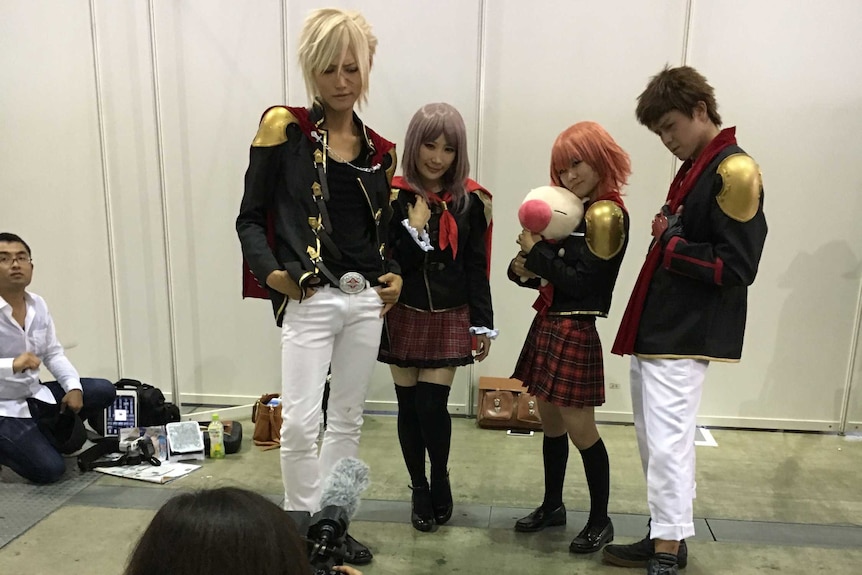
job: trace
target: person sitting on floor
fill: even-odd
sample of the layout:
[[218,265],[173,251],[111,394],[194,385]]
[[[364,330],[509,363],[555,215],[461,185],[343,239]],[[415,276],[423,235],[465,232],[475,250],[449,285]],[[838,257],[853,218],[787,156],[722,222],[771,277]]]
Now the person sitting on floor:
[[[65,473],[65,462],[60,452],[69,453],[78,450],[86,439],[82,420],[89,420],[91,427],[99,432],[103,410],[113,403],[116,393],[114,386],[108,380],[81,378],[65,355],[56,335],[53,320],[42,297],[25,290],[32,280],[33,266],[30,247],[18,235],[0,232],[0,465],[5,465],[28,480],[41,484],[55,483]],[[39,371],[42,363],[59,381],[40,382]],[[76,435],[79,441],[69,439]],[[71,433],[76,427],[79,433]]]

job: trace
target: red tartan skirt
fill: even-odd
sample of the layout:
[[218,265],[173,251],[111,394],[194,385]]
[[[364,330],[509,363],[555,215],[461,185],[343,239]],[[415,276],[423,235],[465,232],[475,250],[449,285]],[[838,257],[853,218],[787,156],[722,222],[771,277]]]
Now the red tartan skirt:
[[402,367],[434,368],[460,366],[473,363],[472,342],[469,309],[467,305],[440,312],[423,311],[397,303],[385,316],[383,340],[377,361]]
[[524,382],[530,394],[553,405],[565,407],[601,406],[605,401],[603,358],[602,349],[594,318],[588,319],[565,316],[541,315],[537,314],[531,326],[512,377]]

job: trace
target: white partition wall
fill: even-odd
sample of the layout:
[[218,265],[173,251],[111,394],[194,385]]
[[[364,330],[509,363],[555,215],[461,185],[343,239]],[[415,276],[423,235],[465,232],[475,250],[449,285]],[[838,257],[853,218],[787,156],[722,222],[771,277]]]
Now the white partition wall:
[[170,393],[174,369],[166,259],[166,242],[162,202],[163,195],[156,114],[149,5],[145,2],[117,2],[101,0],[92,4],[97,86],[104,146],[103,153],[106,193],[109,209],[108,230],[113,246],[117,306],[116,310],[121,357],[120,368],[122,374],[158,385]]
[[264,108],[283,99],[281,3],[277,1],[244,2],[199,0],[179,2],[155,2],[153,26],[156,50],[168,232],[179,384],[185,401],[228,403],[280,387],[278,332],[272,320],[270,302],[241,300],[241,258],[234,223],[240,202],[249,147]]
[[70,347],[68,355],[82,373],[110,377],[118,375],[117,333],[115,323],[114,279],[105,197],[90,15],[87,0],[63,2],[44,1],[0,3],[0,106],[3,128],[0,137],[0,229],[20,235],[33,249],[34,279],[31,289],[45,298],[52,312],[61,342]]
[[535,292],[515,286],[506,277],[507,264],[517,252],[515,241],[521,229],[516,216],[518,207],[529,189],[549,182],[550,149],[558,133],[577,121],[592,120],[601,123],[632,156],[634,172],[627,190],[626,202],[632,216],[631,239],[618,282],[611,318],[596,322],[606,351],[607,379],[620,387],[608,390],[603,419],[630,419],[627,361],[608,353],[647,244],[649,213],[664,201],[672,160],[651,134],[634,121],[634,100],[649,76],[668,62],[680,62],[685,26],[685,2],[681,0],[643,2],[551,2],[530,6],[517,0],[488,3],[487,22],[487,56],[481,175],[495,195],[494,257],[492,267],[493,295],[502,332],[488,360],[476,369],[481,374],[510,376],[534,314]]
[[775,2],[728,0],[720,2],[695,1],[692,15],[689,63],[704,71],[716,86],[725,125],[738,125],[738,143],[757,159],[762,169],[769,234],[757,280],[750,291],[749,318],[742,364],[710,367],[701,410],[702,420],[726,425],[829,430],[838,428],[848,378],[853,332],[858,329],[857,305],[862,267],[862,228],[857,221],[862,210],[858,169],[862,123],[862,72],[856,60],[862,23],[862,3],[846,0],[818,5],[802,1],[784,2],[777,12]]
[[[527,190],[548,181],[549,149],[558,132],[578,120],[600,121],[631,155],[634,169],[626,201],[631,217],[631,239],[609,318],[597,324],[606,349],[607,399],[601,419],[630,421],[627,360],[608,353],[646,250],[651,217],[662,203],[676,165],[657,138],[634,120],[635,98],[663,65],[687,63],[701,70],[715,87],[725,125],[737,125],[739,142],[762,166],[770,231],[758,279],[750,291],[749,318],[742,363],[710,367],[701,412],[702,424],[816,430],[862,429],[862,344],[859,335],[862,276],[862,197],[856,160],[862,153],[862,70],[855,62],[862,29],[862,2],[838,0],[818,5],[804,0],[611,0],[601,3],[584,0],[441,0],[437,2],[274,0],[140,0],[6,0],[0,3],[0,230],[19,233],[32,244],[36,266],[33,290],[47,298],[72,361],[85,374],[142,378],[169,391],[175,382],[184,402],[242,404],[280,385],[279,334],[266,301],[240,299],[241,256],[234,228],[251,141],[261,114],[270,105],[308,103],[295,54],[303,19],[310,9],[330,5],[362,9],[379,39],[368,106],[360,112],[369,125],[401,147],[410,116],[425,102],[448,101],[465,115],[474,177],[493,192],[495,213],[492,285],[499,336],[484,364],[460,370],[450,399],[452,412],[468,412],[470,383],[482,375],[509,376],[531,322],[534,295],[507,281],[504,271],[516,249],[516,209]],[[375,371],[367,408],[394,410],[394,393],[386,366]]]

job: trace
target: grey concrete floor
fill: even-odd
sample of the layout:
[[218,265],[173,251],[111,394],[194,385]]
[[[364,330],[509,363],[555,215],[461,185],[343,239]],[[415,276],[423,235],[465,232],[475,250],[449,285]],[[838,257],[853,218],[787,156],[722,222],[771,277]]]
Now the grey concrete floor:
[[[375,562],[361,569],[365,575],[467,573],[473,574],[578,573],[621,574],[632,571],[602,564],[599,556],[571,556],[566,547],[585,522],[588,499],[581,462],[574,447],[570,454],[565,495],[569,516],[568,526],[535,534],[516,534],[511,528],[513,519],[529,512],[542,499],[541,436],[511,437],[502,432],[477,429],[472,420],[454,419],[450,470],[457,513],[450,524],[426,534],[410,528],[408,479],[399,453],[394,416],[366,416],[360,455],[371,466],[371,483],[350,532],[375,550]],[[862,490],[858,474],[862,466],[862,441],[832,435],[712,430],[718,447],[697,447],[698,498],[695,504],[698,534],[690,543],[689,575],[768,573],[862,573]],[[105,476],[0,551],[0,575],[121,574],[129,551],[157,508],[176,491],[230,485],[249,488],[278,500],[282,491],[277,450],[261,452],[250,443],[251,422],[244,422],[247,437],[241,451],[221,461],[206,461],[201,469],[164,487]],[[600,429],[610,454],[612,478],[610,509],[619,543],[634,541],[645,533],[646,518],[645,487],[631,426],[601,425]]]

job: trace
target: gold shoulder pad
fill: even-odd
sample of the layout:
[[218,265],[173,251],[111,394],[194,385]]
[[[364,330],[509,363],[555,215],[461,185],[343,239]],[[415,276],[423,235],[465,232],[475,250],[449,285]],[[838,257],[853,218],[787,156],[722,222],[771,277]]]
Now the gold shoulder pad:
[[625,217],[623,211],[617,203],[607,200],[602,200],[591,205],[585,214],[586,228],[586,243],[591,252],[598,257],[605,260],[610,260],[618,254],[625,244]]
[[397,154],[394,145],[388,153],[392,161],[390,167],[386,171],[387,182],[391,185],[392,179],[396,170],[397,166]]
[[296,123],[298,119],[286,108],[279,105],[268,110],[264,115],[260,123],[258,131],[255,138],[252,143],[252,147],[270,147],[275,146],[287,141],[286,128],[289,124]]
[[486,221],[486,225],[490,226],[492,219],[493,208],[492,203],[492,198],[488,192],[483,189],[477,189],[474,193],[482,203],[484,210],[484,214]]
[[720,208],[728,217],[740,222],[746,222],[752,219],[758,211],[760,198],[762,191],[762,181],[759,166],[749,155],[738,153],[729,156],[721,162],[717,170],[723,181],[723,186],[717,197],[717,201]]

